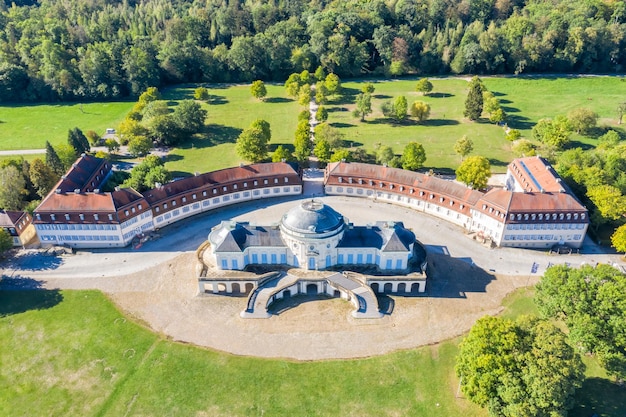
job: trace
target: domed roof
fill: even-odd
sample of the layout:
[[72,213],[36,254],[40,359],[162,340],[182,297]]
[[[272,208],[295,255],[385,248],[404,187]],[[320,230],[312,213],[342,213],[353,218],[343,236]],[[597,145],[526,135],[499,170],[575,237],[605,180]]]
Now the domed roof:
[[330,207],[317,200],[306,201],[290,210],[283,216],[282,223],[283,227],[291,231],[308,234],[315,234],[326,233],[334,230],[341,229],[344,224],[344,219],[342,215]]

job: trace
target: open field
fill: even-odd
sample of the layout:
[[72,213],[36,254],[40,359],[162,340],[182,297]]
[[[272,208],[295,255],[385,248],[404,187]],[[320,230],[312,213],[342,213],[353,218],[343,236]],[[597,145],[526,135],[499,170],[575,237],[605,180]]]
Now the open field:
[[[367,359],[312,362],[300,362],[239,357],[172,342],[148,331],[124,316],[98,291],[0,291],[0,337],[4,341],[1,352],[0,407],[6,416],[69,415],[100,416],[140,415],[255,416],[349,416],[400,415],[423,416],[486,416],[486,412],[457,396],[458,381],[453,371],[458,339],[422,348]],[[595,412],[600,416],[615,416],[626,407],[623,389],[610,382],[593,361],[587,358],[589,369],[584,389],[579,392],[578,405],[570,416],[586,417]],[[529,299],[532,290],[520,290],[505,299],[505,315],[510,317],[535,311]]]
[[43,149],[47,140],[54,145],[67,142],[68,129],[78,127],[85,132],[92,129],[102,135],[106,128],[116,128],[123,119],[134,103],[130,101],[123,102],[106,102],[86,103],[82,104],[76,103],[36,104],[17,104],[0,106],[0,150],[27,149]]
[[[372,153],[378,143],[389,144],[398,155],[409,141],[418,141],[424,145],[427,155],[425,167],[446,172],[457,168],[462,159],[453,152],[453,144],[465,134],[475,143],[473,153],[489,157],[494,172],[503,172],[513,156],[503,128],[490,123],[485,118],[479,122],[470,122],[463,117],[464,102],[467,92],[467,80],[459,78],[433,79],[434,91],[426,97],[414,91],[417,77],[398,80],[374,81],[376,89],[372,105],[373,113],[362,122],[352,114],[354,100],[365,80],[345,82],[342,96],[333,98],[329,104],[329,122],[343,133],[347,146],[363,147]],[[272,130],[271,150],[279,144],[292,146],[298,115],[304,108],[287,97],[283,85],[267,84],[268,94],[264,103],[251,97],[248,85],[216,85],[208,87],[212,98],[205,107],[209,113],[205,130],[171,152],[165,165],[175,176],[204,172],[236,165],[241,162],[234,150],[234,144],[239,134],[257,118],[268,120]],[[542,117],[553,117],[579,107],[587,107],[600,114],[600,125],[617,128],[616,104],[623,101],[626,84],[623,77],[522,78],[506,77],[484,77],[484,84],[498,97],[509,116],[507,125],[521,130],[523,135],[529,139],[532,126]],[[0,108],[0,149],[21,149],[42,147],[46,139],[56,144],[65,142],[67,129],[77,126],[84,130],[92,129],[101,132],[107,127],[116,127],[134,103],[128,102],[83,104],[83,114],[78,104],[5,106]],[[430,119],[420,124],[413,121],[397,124],[383,118],[380,109],[382,102],[405,94],[409,104],[417,100],[427,101],[432,107]],[[164,99],[173,101],[192,98],[194,86],[181,86],[163,90]],[[573,134],[573,146],[595,147],[597,139]]]

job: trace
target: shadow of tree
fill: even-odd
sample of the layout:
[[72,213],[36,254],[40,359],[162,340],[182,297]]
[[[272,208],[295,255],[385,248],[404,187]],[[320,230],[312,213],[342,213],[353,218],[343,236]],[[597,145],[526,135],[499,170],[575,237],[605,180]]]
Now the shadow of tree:
[[216,124],[208,124],[203,129],[201,133],[200,133],[190,141],[186,142],[179,147],[186,149],[193,147],[202,148],[214,146],[226,143],[234,143],[243,130],[243,129]]
[[21,277],[6,277],[4,275],[0,281],[0,317],[23,313],[32,310],[42,310],[51,308],[58,304],[63,300],[63,296],[59,290],[48,290],[42,289],[42,283],[34,279]]
[[572,417],[589,417],[595,415],[599,417],[610,417],[624,415],[624,410],[626,410],[626,388],[610,381],[606,379],[592,377],[585,380],[582,387],[576,391],[574,408],[567,414]]
[[53,253],[46,253],[38,251],[28,252],[20,254],[7,260],[7,266],[12,269],[40,271],[45,270],[53,270],[58,268],[63,262],[62,258]]
[[492,167],[494,166],[498,166],[503,167],[508,165],[508,163],[495,158],[488,158],[489,162]]
[[208,104],[213,105],[223,105],[228,103],[228,101],[225,96],[213,95],[209,95],[209,97],[207,101]]
[[331,107],[327,108],[327,110],[329,113],[336,112],[340,112],[349,111],[349,109],[345,107],[340,107],[334,106],[336,107]]
[[330,123],[330,125],[336,128],[347,128],[356,126],[354,124],[339,122],[332,122],[334,123]]
[[581,142],[581,141],[576,140],[572,140],[567,144],[566,149],[571,149],[580,148],[583,150],[588,150],[593,148],[594,147],[590,144]]
[[269,98],[265,98],[264,101],[266,103],[283,103],[292,102],[295,100],[291,99],[282,97],[271,97]]
[[372,96],[372,97],[376,99],[391,99],[392,97],[392,96],[384,94],[376,94]]
[[456,120],[452,119],[429,119],[420,123],[425,126],[431,126],[435,127],[442,126],[451,126],[460,124],[460,122]]
[[435,93],[430,93],[426,96],[428,97],[437,98],[447,98],[454,97],[454,94],[448,93],[439,92],[433,92]]
[[[506,119],[507,125],[511,128],[521,130],[528,130],[532,128],[535,124],[526,117],[514,114],[508,114]],[[504,110],[507,111],[509,110]]]
[[271,143],[273,144],[269,144],[268,148],[270,152],[274,152],[278,147],[279,146],[281,146],[286,149],[290,152],[294,152],[295,150],[295,148],[293,144],[291,143]]

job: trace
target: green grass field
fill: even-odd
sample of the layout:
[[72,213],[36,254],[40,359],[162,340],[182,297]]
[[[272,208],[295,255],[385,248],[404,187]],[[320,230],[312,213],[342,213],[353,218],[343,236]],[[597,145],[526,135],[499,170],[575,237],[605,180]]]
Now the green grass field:
[[100,134],[104,133],[107,128],[116,128],[135,103],[128,101],[124,102],[109,102],[87,103],[82,104],[74,103],[44,104],[17,104],[0,106],[0,150],[39,149],[44,149],[46,140],[54,145],[67,142],[68,130],[78,126],[84,133],[88,130],[93,130]]
[[[417,78],[397,80],[375,82],[373,112],[363,123],[353,116],[354,100],[365,80],[345,82],[342,96],[333,98],[328,105],[330,123],[342,132],[348,146],[362,147],[371,153],[379,143],[390,145],[398,155],[409,141],[418,141],[424,145],[427,155],[425,167],[448,172],[457,168],[462,159],[453,152],[453,144],[465,134],[475,143],[473,153],[489,157],[494,172],[504,172],[508,163],[514,158],[503,128],[490,123],[486,119],[472,123],[462,116],[468,81],[458,78],[433,79],[434,89],[430,95],[423,96],[413,91]],[[264,102],[252,98],[248,85],[215,85],[210,87],[211,101],[203,106],[209,111],[205,130],[171,151],[165,164],[176,176],[210,171],[243,163],[235,153],[234,144],[239,134],[257,118],[268,120],[272,130],[271,150],[280,144],[291,146],[299,114],[304,108],[286,96],[284,86],[267,84],[268,96]],[[520,129],[525,137],[530,138],[531,127],[542,117],[553,117],[579,107],[587,107],[599,113],[601,126],[617,127],[617,104],[623,101],[626,85],[623,77],[525,78],[489,77],[483,79],[486,87],[497,95],[508,115],[508,126]],[[131,102],[83,104],[83,114],[78,104],[5,106],[0,109],[0,149],[21,149],[42,147],[47,139],[53,144],[65,142],[68,128],[77,126],[84,130],[104,131],[106,127],[116,127],[132,106]],[[411,121],[400,124],[393,123],[382,116],[380,109],[382,102],[405,94],[409,104],[417,100],[427,101],[432,107],[430,119],[420,124]],[[173,101],[192,98],[194,86],[180,86],[162,90],[163,98]],[[595,146],[597,139],[574,134],[572,146]]]
[[[0,291],[0,340],[4,341],[0,354],[0,408],[6,416],[72,415],[89,416],[310,416],[486,416],[486,412],[457,396],[458,382],[453,369],[459,339],[430,346],[366,359],[333,361],[301,362],[238,357],[168,341],[126,318],[98,291]],[[626,409],[626,399],[622,388],[609,381],[593,360],[585,359],[590,367],[584,389],[579,392],[574,417],[587,417],[594,412],[603,417],[614,416]],[[505,315],[512,317],[522,313],[532,313],[531,290],[521,290],[505,299]]]

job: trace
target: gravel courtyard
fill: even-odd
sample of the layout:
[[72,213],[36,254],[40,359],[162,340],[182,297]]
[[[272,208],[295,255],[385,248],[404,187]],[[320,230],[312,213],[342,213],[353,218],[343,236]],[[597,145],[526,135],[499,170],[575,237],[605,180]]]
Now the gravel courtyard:
[[[550,263],[568,263],[576,267],[582,263],[621,263],[618,255],[603,254],[590,241],[578,255],[549,255],[544,251],[499,248],[491,250],[466,236],[460,228],[430,216],[400,207],[365,199],[336,197],[316,197],[343,214],[356,225],[382,220],[401,221],[415,232],[419,241],[427,248],[431,273],[425,294],[415,297],[383,297],[380,302],[392,312],[377,320],[355,320],[350,315],[352,304],[339,299],[316,299],[296,296],[289,307],[267,320],[240,319],[239,312],[245,308],[246,298],[209,295],[199,295],[195,272],[195,250],[206,238],[211,228],[222,220],[232,218],[264,224],[276,223],[286,211],[302,201],[282,199],[247,203],[209,213],[179,222],[160,231],[161,238],[147,242],[138,250],[130,249],[80,251],[74,255],[46,256],[36,251],[22,251],[12,263],[4,264],[2,286],[7,288],[33,278],[47,288],[103,290],[126,313],[172,339],[241,355],[309,360],[364,357],[436,343],[465,333],[480,316],[499,313],[502,299],[517,288],[535,284]],[[531,272],[534,263],[538,272]]]

